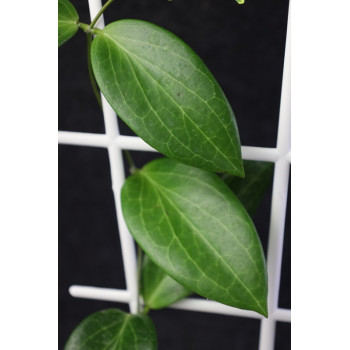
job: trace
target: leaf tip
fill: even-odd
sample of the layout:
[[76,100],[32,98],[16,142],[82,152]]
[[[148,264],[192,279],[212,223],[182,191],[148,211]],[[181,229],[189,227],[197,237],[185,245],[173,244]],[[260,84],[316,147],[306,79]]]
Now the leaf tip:
[[232,175],[234,175],[241,178],[245,178],[245,172],[243,162],[243,161],[242,159],[237,167],[236,166],[235,173]]
[[238,175],[239,177],[244,178],[245,178],[245,173],[244,168],[242,163],[239,174]]
[[263,311],[264,312],[259,313],[266,318],[268,318],[268,310],[266,306]]
[[268,318],[268,313],[267,298],[266,299],[263,304],[259,304],[259,310],[256,310],[257,312],[266,318]]

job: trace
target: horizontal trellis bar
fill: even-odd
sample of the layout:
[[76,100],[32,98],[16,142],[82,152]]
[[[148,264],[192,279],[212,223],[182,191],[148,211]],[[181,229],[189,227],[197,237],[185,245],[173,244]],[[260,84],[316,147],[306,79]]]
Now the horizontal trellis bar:
[[[264,317],[255,312],[240,309],[227,306],[211,300],[192,298],[187,298],[169,306],[169,308],[201,312],[220,314],[258,319],[262,319]],[[129,303],[131,299],[131,295],[127,290],[123,290],[107,288],[92,287],[88,286],[73,285],[69,289],[70,294],[74,297],[108,301],[113,302]],[[291,310],[278,308],[272,312],[268,316],[276,321],[287,322],[291,322]]]
[[[116,145],[118,148],[123,149],[137,151],[141,151],[158,152],[146,143],[141,138],[134,136],[118,135],[113,138],[108,137],[106,134],[98,134],[77,132],[59,131],[58,134],[58,142],[61,144],[82,146],[99,147],[107,148],[111,145]],[[290,152],[286,154],[280,154],[277,148],[256,147],[250,146],[242,146],[242,155],[244,159],[251,160],[276,162],[278,160],[282,157],[286,157],[290,161]]]
[[69,289],[69,293],[74,297],[92,299],[109,301],[129,303],[131,299],[130,291],[126,290],[121,290],[109,288],[105,288],[85,286],[73,285]]
[[108,136],[105,134],[81,133],[81,132],[58,131],[58,143],[61,144],[72,145],[83,146],[98,147],[102,147],[107,148],[110,142]]

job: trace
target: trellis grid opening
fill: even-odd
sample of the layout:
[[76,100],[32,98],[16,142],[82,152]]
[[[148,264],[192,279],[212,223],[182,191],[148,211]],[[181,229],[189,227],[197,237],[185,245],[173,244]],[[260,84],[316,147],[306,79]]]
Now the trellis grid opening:
[[[291,157],[290,149],[291,145],[290,132],[291,121],[290,82],[291,67],[290,56],[290,14],[288,14],[287,32],[282,85],[277,140],[277,144],[275,148],[242,146],[242,159],[275,162],[272,194],[270,224],[268,239],[267,258],[268,279],[269,291],[268,295],[269,315],[267,319],[254,312],[226,306],[213,301],[188,297],[170,306],[169,308],[261,319],[259,350],[269,350],[274,349],[276,321],[291,322],[291,310],[278,307],[285,223],[287,204]],[[138,289],[137,272],[137,258],[133,239],[127,228],[121,211],[120,192],[125,179],[124,166],[122,154],[122,150],[157,152],[137,136],[120,135],[116,114],[101,94],[106,134],[101,134],[61,131],[58,134],[60,144],[84,146],[106,148],[108,152],[111,172],[112,188],[114,196],[122,253],[126,284],[126,290],[75,285],[70,287],[69,292],[73,297],[128,303],[131,313],[137,313],[137,294]],[[88,0],[91,18],[94,18],[102,6],[101,0]],[[102,15],[96,25],[101,30],[104,26],[104,20]]]

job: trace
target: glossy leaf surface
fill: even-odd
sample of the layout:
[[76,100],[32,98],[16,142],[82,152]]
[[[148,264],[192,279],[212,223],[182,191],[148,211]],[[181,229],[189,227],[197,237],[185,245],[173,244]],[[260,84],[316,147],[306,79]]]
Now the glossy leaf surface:
[[154,326],[150,318],[145,315],[132,315],[116,309],[109,309],[92,314],[82,321],[76,328],[71,335],[66,345],[64,350],[126,350],[153,350],[157,349],[157,340]]
[[226,172],[240,176],[244,175],[242,164],[240,142],[234,114],[222,90],[202,60],[180,39],[166,30],[151,23],[135,20],[120,20],[109,25],[101,31],[93,41],[91,55],[94,73],[100,89],[117,114],[128,124],[130,128],[146,142],[165,155],[184,163],[211,171]]
[[181,299],[186,297],[192,293],[189,289],[180,284],[168,275],[159,267],[155,264],[146,256],[145,257],[142,272],[142,295],[146,305],[153,309],[159,309],[170,305]]
[[[270,162],[243,160],[245,171],[245,178],[242,179],[232,175],[224,175],[226,183],[236,195],[251,216],[254,214],[262,199],[272,180],[274,164]],[[191,294],[191,291],[184,287],[169,276],[159,267],[155,264],[146,256],[142,272],[142,294],[147,305],[151,308],[156,309],[165,307]]]
[[77,32],[78,28],[78,24],[79,16],[75,8],[70,1],[66,0],[58,0],[58,46],[60,46],[72,37]]
[[262,247],[253,223],[241,203],[217,175],[167,159],[159,159],[149,163],[142,169],[127,179],[122,189],[121,199],[124,217],[131,234],[151,259],[177,281],[201,296],[235,307],[257,311],[263,315],[267,315],[267,283],[265,262]]
[[225,182],[239,199],[251,216],[254,215],[263,197],[271,183],[273,175],[274,163],[269,162],[244,160],[243,162],[245,171],[245,178],[242,179],[235,176],[227,175],[225,177]]

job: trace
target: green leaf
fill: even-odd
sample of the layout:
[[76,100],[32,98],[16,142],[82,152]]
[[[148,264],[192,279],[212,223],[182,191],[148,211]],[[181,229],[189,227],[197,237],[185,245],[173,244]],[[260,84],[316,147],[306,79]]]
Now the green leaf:
[[127,226],[135,239],[151,259],[177,281],[201,296],[235,307],[257,311],[263,315],[267,316],[267,282],[265,261],[261,244],[252,220],[238,199],[217,175],[167,159],[159,159],[149,163],[126,180],[121,192],[122,208]]
[[[242,179],[232,175],[224,174],[225,182],[236,195],[251,217],[255,212],[271,182],[273,174],[274,163],[268,162],[244,160],[243,162],[245,170],[245,178]],[[159,267],[155,264],[146,256],[145,257],[142,273],[142,292],[144,300],[149,307],[153,309],[157,309],[166,307],[177,301],[190,295],[192,292],[177,282],[168,275]]]
[[157,339],[154,326],[150,318],[145,315],[132,315],[116,309],[109,309],[92,314],[83,320],[76,328],[71,335],[64,349],[67,350],[116,350],[153,350],[157,349]]
[[245,172],[245,178],[243,179],[230,175],[224,175],[224,180],[225,182],[240,200],[250,215],[253,216],[255,213],[264,195],[271,183],[273,175],[274,163],[268,162],[243,160]]
[[190,290],[180,284],[168,275],[159,267],[155,264],[145,255],[142,272],[141,292],[146,305],[153,309],[158,309],[166,307],[176,302],[177,301],[186,297],[192,293]]
[[98,84],[103,94],[116,112],[136,134],[153,147],[168,157],[187,164],[215,172],[225,172],[244,177],[242,163],[240,142],[234,114],[223,92],[213,76],[200,58],[180,39],[166,30],[151,23],[137,20],[120,20],[109,25],[99,32],[92,45],[91,57],[94,73]]
[[70,1],[66,0],[58,0],[58,46],[60,46],[72,37],[78,31],[78,26],[79,16],[75,8]]

